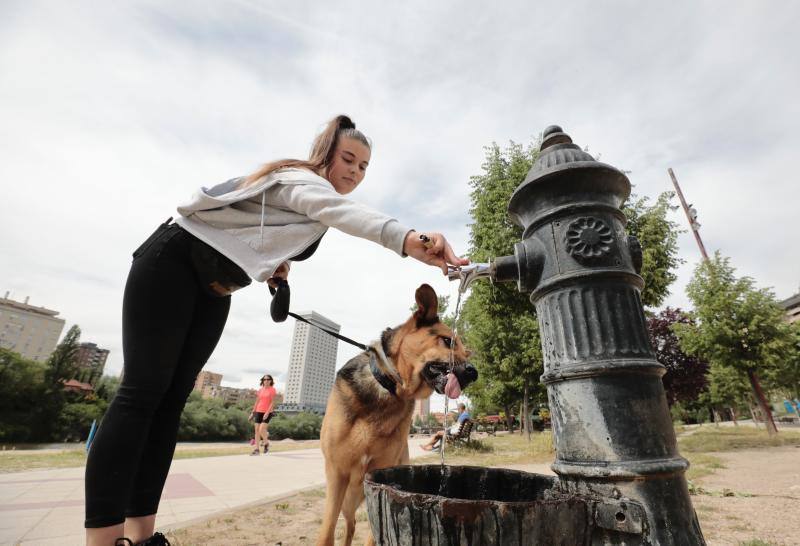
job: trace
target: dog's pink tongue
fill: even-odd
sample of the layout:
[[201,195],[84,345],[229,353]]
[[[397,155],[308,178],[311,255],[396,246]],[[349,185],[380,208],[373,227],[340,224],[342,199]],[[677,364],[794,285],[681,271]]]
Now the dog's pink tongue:
[[447,377],[447,382],[444,390],[446,395],[449,399],[454,399],[459,397],[461,393],[460,385],[454,373],[449,373]]

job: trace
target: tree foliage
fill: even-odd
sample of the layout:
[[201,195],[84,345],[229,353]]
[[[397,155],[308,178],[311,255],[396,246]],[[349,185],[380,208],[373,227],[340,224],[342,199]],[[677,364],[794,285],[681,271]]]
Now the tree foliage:
[[34,411],[37,402],[43,399],[44,393],[45,364],[27,359],[16,353],[0,347],[0,442],[23,442],[35,440],[36,431],[36,417]]
[[[543,371],[539,328],[534,309],[526,294],[520,294],[513,284],[474,283],[462,314],[466,342],[474,352],[473,361],[480,371],[480,379],[467,390],[478,411],[492,413],[502,407],[508,414],[523,399],[526,383],[529,388],[529,399],[533,402],[545,400],[545,392],[537,380]],[[538,155],[538,141],[525,146],[512,142],[503,150],[496,143],[487,148],[481,174],[470,179],[471,194],[470,257],[475,262],[484,262],[491,258],[513,254],[513,245],[521,239],[522,229],[511,222],[506,210],[512,193],[524,179]],[[647,197],[639,198],[633,197],[623,208],[628,221],[628,232],[638,237],[643,247],[642,275],[646,284],[642,297],[644,304],[650,306],[659,305],[669,293],[668,288],[675,279],[674,269],[680,262],[677,256],[677,225],[667,218],[672,194],[665,191],[651,206]]]
[[[472,285],[471,292],[463,306],[463,321],[466,340],[473,353],[472,361],[479,371],[479,380],[467,390],[477,411],[490,413],[501,407],[510,413],[512,408],[522,401],[527,383],[532,398],[544,396],[544,390],[539,386],[538,379],[543,370],[538,323],[527,295],[519,293],[513,284],[493,284],[481,282]],[[530,169],[537,154],[535,146],[523,146],[512,142],[507,149],[502,150],[495,144],[487,149],[482,174],[471,178],[471,214],[472,218],[469,256],[475,262],[485,262],[490,258],[512,254],[514,244],[521,239],[521,228],[511,222],[506,210],[511,195]]]
[[687,293],[694,305],[695,324],[681,324],[675,327],[683,348],[689,353],[704,357],[712,364],[732,367],[740,371],[758,370],[771,388],[778,387],[782,380],[775,374],[784,359],[791,354],[791,330],[783,318],[784,313],[770,290],[756,288],[752,279],[748,277],[737,277],[729,259],[722,256],[717,252],[711,260],[699,264],[687,288]]
[[666,373],[663,377],[663,381],[668,403],[671,407],[676,402],[691,402],[697,399],[700,394],[709,385],[706,377],[709,367],[707,362],[695,356],[688,355],[681,349],[678,338],[673,329],[674,324],[693,324],[691,317],[679,309],[673,309],[669,307],[659,313],[648,317],[647,323],[648,333],[658,361],[666,367]]
[[626,231],[631,235],[636,236],[642,246],[643,255],[641,275],[645,282],[642,297],[643,304],[648,307],[658,307],[669,294],[669,287],[676,280],[675,268],[683,262],[678,256],[677,236],[680,231],[678,224],[668,218],[668,212],[678,207],[671,205],[674,192],[662,192],[653,205],[648,205],[649,198],[632,195],[622,209],[627,219]]
[[[696,325],[680,324],[675,327],[682,346],[689,353],[703,357],[711,363],[710,396],[717,401],[726,400],[733,404],[742,399],[741,386],[746,378],[751,386],[754,398],[766,415],[770,413],[767,401],[759,395],[759,382],[768,391],[776,391],[785,385],[785,366],[792,353],[792,330],[784,320],[784,312],[769,289],[757,289],[750,277],[737,277],[728,259],[716,252],[712,259],[699,263],[687,288],[687,293],[694,305],[693,315]],[[769,418],[767,430],[773,435],[777,431]]]

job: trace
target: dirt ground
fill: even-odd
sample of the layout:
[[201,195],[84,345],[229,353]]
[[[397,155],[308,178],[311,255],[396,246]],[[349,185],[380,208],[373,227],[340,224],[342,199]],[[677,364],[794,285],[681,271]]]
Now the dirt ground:
[[714,474],[699,479],[696,485],[702,489],[692,499],[709,546],[737,546],[757,539],[771,545],[800,546],[800,448],[794,447],[775,448],[719,453],[714,454],[724,461],[725,468],[716,470]]
[[[800,546],[800,449],[795,446],[713,454],[724,461],[724,468],[716,469],[714,474],[699,479],[694,485],[698,493],[692,497],[708,546]],[[169,533],[168,537],[174,546],[219,545],[273,545],[290,546],[314,544],[324,505],[324,490],[313,490],[285,499],[222,515]],[[357,529],[354,544],[363,544],[369,527],[363,505],[357,515]],[[343,523],[340,518],[337,534],[337,544],[343,533]]]

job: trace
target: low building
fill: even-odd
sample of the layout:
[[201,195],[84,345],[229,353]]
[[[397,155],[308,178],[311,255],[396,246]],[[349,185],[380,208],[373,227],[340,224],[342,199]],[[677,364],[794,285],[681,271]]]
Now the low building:
[[798,293],[785,300],[784,300],[779,303],[786,313],[786,320],[791,323],[800,321],[800,293]]
[[76,392],[85,394],[89,394],[95,391],[91,384],[79,381],[74,379],[67,380],[69,381],[64,381],[63,385],[64,391]]
[[220,387],[223,376],[224,375],[204,370],[197,375],[193,390],[202,393],[204,388],[212,386]]
[[24,358],[41,362],[45,361],[54,350],[65,324],[64,319],[58,318],[59,312],[47,308],[30,305],[28,297],[22,302],[15,301],[9,298],[9,293],[0,299],[0,347],[19,353]]
[[225,405],[236,405],[241,402],[254,403],[257,395],[257,390],[252,389],[228,387],[217,385],[205,385],[200,392],[203,398],[212,398],[221,399]]

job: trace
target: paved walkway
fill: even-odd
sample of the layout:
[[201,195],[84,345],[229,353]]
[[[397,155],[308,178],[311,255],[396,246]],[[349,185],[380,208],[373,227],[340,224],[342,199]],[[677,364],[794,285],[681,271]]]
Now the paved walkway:
[[[324,485],[324,461],[319,448],[271,453],[265,456],[238,455],[178,460],[173,462],[159,508],[157,523],[159,529],[183,525],[190,521],[220,512],[290,495],[305,489]],[[0,474],[0,545],[82,545],[84,541],[83,519],[84,501],[83,467]],[[418,445],[425,439],[413,438],[409,440],[410,456],[414,458],[424,454]]]

